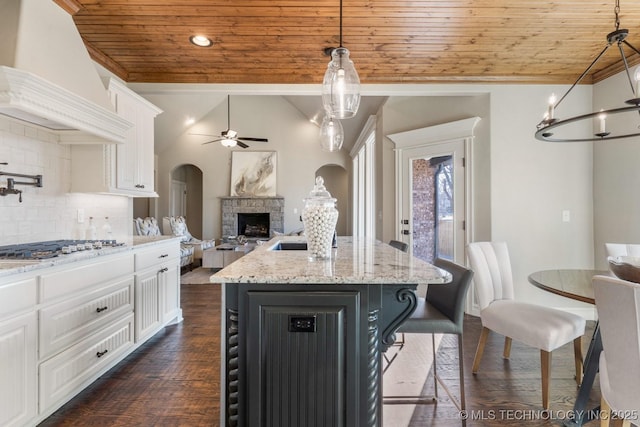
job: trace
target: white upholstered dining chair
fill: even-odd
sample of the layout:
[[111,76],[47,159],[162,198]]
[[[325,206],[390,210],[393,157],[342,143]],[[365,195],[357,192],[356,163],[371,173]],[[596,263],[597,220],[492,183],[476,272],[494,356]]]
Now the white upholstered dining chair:
[[640,244],[609,243],[605,243],[605,248],[607,257],[629,256],[636,257],[640,257]]
[[603,276],[595,276],[593,280],[594,292],[603,347],[599,362],[601,397],[601,427],[609,426],[612,411],[620,418],[626,418],[622,426],[629,426],[631,417],[635,424],[639,424],[640,407],[640,284],[626,281],[615,277]]
[[551,373],[551,352],[573,340],[574,346],[575,368],[576,381],[580,385],[582,374],[582,360],[581,341],[585,328],[585,318],[556,309],[515,300],[511,266],[507,245],[503,242],[475,242],[468,245],[468,255],[470,266],[474,273],[474,282],[480,310],[481,323],[483,327],[473,363],[472,372],[477,374],[489,332],[493,331],[505,337],[503,357],[509,359],[512,339],[516,340],[540,350],[542,394],[542,405],[544,409],[549,409],[549,389]]

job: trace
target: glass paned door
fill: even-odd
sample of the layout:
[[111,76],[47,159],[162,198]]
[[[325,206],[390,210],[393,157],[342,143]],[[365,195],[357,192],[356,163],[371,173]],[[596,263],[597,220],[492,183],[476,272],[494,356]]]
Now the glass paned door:
[[464,200],[465,186],[463,156],[464,152],[464,143],[460,141],[419,147],[403,150],[403,169],[402,173],[404,181],[402,199],[401,217],[403,240],[410,245],[413,255],[428,262],[432,262],[435,258],[439,257],[462,263],[464,255]]

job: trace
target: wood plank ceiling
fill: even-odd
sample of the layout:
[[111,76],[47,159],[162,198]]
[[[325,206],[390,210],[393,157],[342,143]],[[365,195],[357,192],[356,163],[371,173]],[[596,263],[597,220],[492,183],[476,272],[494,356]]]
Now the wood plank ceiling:
[[[529,83],[573,83],[606,44],[606,35],[615,29],[614,0],[343,0],[343,45],[349,49],[362,83],[508,82]],[[339,0],[54,0],[70,12],[93,58],[128,82],[187,83],[321,83],[329,59],[323,53],[324,48],[339,45]],[[640,1],[621,0],[620,27],[629,29],[628,41],[640,49]],[[584,82],[597,82],[621,70],[620,56],[614,45]],[[189,35],[202,34],[214,39],[213,47],[201,48],[189,43]]]

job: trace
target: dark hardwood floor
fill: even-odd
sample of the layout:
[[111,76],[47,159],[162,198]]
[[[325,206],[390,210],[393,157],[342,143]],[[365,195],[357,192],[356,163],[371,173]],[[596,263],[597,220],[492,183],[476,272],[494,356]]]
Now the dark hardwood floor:
[[[219,426],[220,328],[220,287],[215,285],[182,285],[182,304],[185,321],[181,324],[168,327],[39,425],[41,426]],[[553,353],[550,420],[540,420],[541,401],[539,351],[514,342],[510,361],[501,359],[503,338],[491,333],[478,375],[471,375],[471,366],[481,326],[478,318],[468,316],[465,321],[465,383],[468,409],[479,419],[468,421],[467,426],[561,426],[563,417],[571,410],[576,395],[572,346],[566,346]],[[410,426],[430,427],[460,426],[458,411],[442,391],[438,405],[423,405],[416,407]],[[453,391],[458,394],[456,338],[445,337],[438,353],[438,371]],[[600,396],[597,380],[591,395],[591,405],[598,405]],[[583,343],[585,352],[593,329],[593,322],[589,322],[589,327]],[[424,390],[432,391],[433,381],[428,377]],[[429,339],[415,334],[407,339]],[[595,421],[586,426],[598,425]]]

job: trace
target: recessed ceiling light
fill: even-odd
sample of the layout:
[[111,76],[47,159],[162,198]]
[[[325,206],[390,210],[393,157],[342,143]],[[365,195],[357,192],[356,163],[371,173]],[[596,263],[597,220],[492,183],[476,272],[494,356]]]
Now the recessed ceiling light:
[[195,119],[192,117],[188,117],[185,121],[185,125],[188,126],[189,126],[195,123]]
[[190,42],[195,45],[197,46],[204,47],[209,47],[213,45],[213,41],[207,37],[202,35],[194,35],[189,37]]

